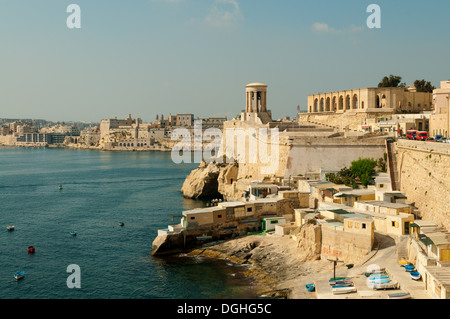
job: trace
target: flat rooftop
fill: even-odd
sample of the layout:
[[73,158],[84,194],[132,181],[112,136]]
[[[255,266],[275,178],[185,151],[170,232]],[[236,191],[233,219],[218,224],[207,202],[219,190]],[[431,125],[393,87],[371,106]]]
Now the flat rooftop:
[[384,201],[380,201],[371,200],[367,201],[359,201],[359,203],[361,203],[376,206],[392,208],[400,208],[411,207],[411,206],[407,204],[397,203],[392,203]]

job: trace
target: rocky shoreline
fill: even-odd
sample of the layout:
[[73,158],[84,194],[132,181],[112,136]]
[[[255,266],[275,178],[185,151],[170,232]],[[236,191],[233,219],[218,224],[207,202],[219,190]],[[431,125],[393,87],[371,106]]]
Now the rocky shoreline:
[[251,265],[245,275],[254,279],[257,285],[258,295],[275,298],[296,299],[315,299],[315,294],[306,291],[305,285],[313,282],[319,278],[329,278],[332,273],[332,268],[329,262],[321,260],[319,255],[304,245],[304,239],[295,240],[289,236],[264,235],[251,235],[205,246],[190,251],[188,255],[223,259],[238,264],[247,264]]

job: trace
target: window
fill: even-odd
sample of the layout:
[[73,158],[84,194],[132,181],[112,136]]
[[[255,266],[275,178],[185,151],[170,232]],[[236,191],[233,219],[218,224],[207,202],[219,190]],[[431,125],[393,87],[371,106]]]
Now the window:
[[195,220],[195,217],[190,217],[191,220]]
[[355,223],[355,229],[359,229],[359,223]]
[[362,229],[366,229],[366,224],[364,223],[362,223]]
[[220,214],[219,213],[218,218],[222,218],[222,215]]
[[247,212],[252,212],[252,207],[248,207],[247,210]]
[[352,228],[353,227],[353,223],[352,222],[348,222],[348,228]]
[[269,224],[278,224],[278,220],[273,220],[269,222],[271,223]]

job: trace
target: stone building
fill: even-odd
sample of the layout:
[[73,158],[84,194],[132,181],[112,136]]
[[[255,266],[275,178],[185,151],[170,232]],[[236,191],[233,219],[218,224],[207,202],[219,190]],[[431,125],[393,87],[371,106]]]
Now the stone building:
[[441,81],[440,88],[433,91],[433,96],[434,110],[431,116],[430,121],[430,133],[432,136],[441,135],[445,137],[450,137],[450,127],[450,81]]
[[380,113],[392,114],[403,113],[418,113],[424,111],[430,111],[432,108],[432,93],[416,92],[415,88],[411,86],[406,88],[365,88],[350,90],[309,95],[308,98],[308,113],[324,113],[328,112],[337,114],[347,112]]
[[[414,86],[410,86],[406,88],[364,88],[351,90],[332,92],[309,95],[307,99],[308,107],[307,113],[298,113],[298,119],[300,123],[312,123],[321,124],[327,127],[331,127],[338,131],[383,132],[396,132],[400,127],[398,122],[405,122],[405,119],[399,120],[399,115],[407,115],[431,113],[433,101],[431,93],[417,92]],[[413,127],[416,123],[408,119],[407,123],[412,122]]]
[[194,122],[194,115],[192,114],[177,114],[176,117],[176,126],[181,127],[189,127],[193,126]]

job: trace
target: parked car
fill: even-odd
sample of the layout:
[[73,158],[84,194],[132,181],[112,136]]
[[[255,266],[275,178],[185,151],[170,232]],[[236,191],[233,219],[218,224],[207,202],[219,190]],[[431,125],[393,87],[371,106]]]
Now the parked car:
[[441,139],[444,137],[441,135],[436,135],[435,138],[436,142],[441,142]]
[[436,141],[433,137],[430,137],[423,139],[428,142],[436,142]]

